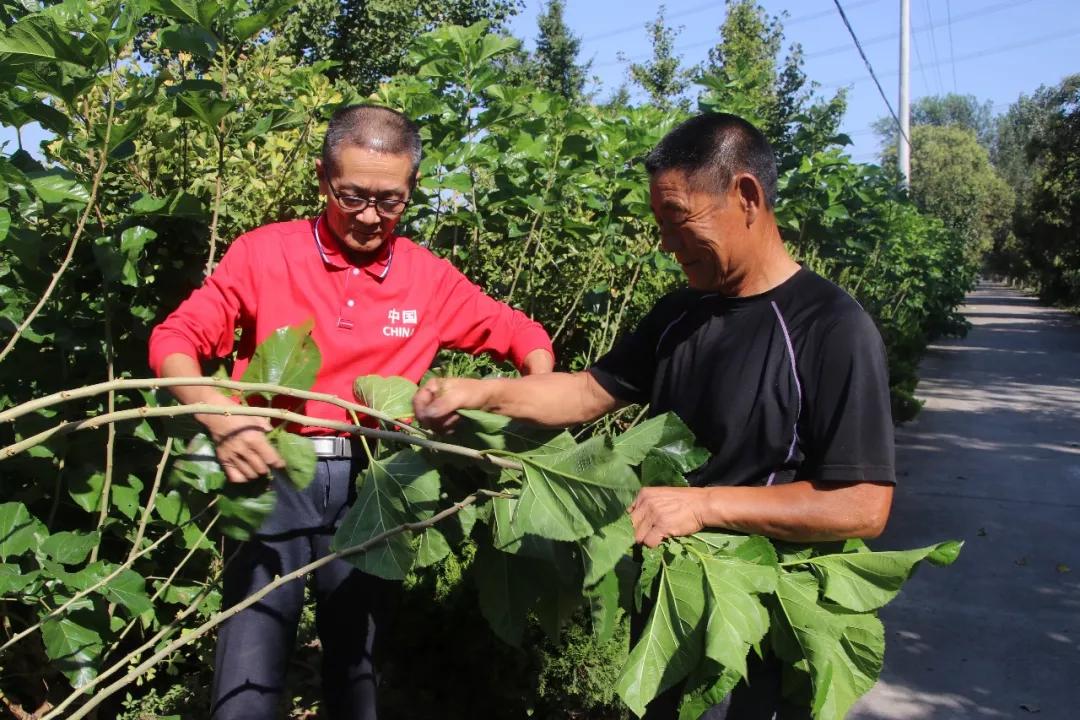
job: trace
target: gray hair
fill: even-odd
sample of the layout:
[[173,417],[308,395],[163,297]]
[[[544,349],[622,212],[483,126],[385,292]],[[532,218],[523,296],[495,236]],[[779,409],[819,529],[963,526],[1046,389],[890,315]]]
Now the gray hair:
[[408,155],[412,163],[411,177],[414,181],[423,155],[419,127],[404,114],[389,108],[368,104],[354,104],[337,109],[330,120],[322,146],[322,161],[328,169],[333,167],[336,154],[343,146],[360,147],[387,154]]

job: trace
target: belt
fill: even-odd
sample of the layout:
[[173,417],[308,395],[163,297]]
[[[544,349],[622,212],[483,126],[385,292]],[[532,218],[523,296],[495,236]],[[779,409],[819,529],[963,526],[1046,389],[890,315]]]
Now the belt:
[[351,437],[335,436],[310,436],[309,438],[312,442],[316,456],[322,458],[349,458],[353,457],[354,442]]

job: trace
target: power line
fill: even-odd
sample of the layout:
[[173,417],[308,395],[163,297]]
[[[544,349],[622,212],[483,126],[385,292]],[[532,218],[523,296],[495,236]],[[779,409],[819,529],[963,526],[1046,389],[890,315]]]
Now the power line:
[[834,3],[840,15],[842,20],[848,31],[871,77],[874,81],[883,100],[896,123],[898,131],[910,145],[910,140],[904,132],[899,118],[888,99],[874,71],[872,66],[861,45],[856,34],[849,21],[839,0],[834,0]]
[[941,75],[939,57],[938,51],[936,45],[936,27],[933,20],[932,12],[929,0],[923,0],[929,20],[931,44],[931,49],[938,85],[938,94],[944,94],[944,89]]
[[[1004,9],[1013,8],[1032,2],[1034,0],[1009,0],[979,10],[957,15],[951,22],[958,23],[971,19],[985,16]],[[805,54],[803,58],[812,59],[850,50],[850,46],[845,43],[825,49]],[[863,42],[864,47],[895,40],[899,37],[897,33],[888,33],[869,38]],[[933,24],[923,24],[912,28],[912,35],[934,29]]]
[[955,48],[953,38],[952,29],[951,0],[946,0],[947,21],[949,44],[950,59],[952,66],[953,92],[957,94],[958,90],[956,75],[956,68],[954,52]]
[[[1009,51],[1023,48],[1059,39],[1080,35],[1080,26],[1059,32],[1041,36],[1010,44],[982,50],[956,57],[954,61],[959,62],[1005,53]],[[845,87],[865,81],[866,76],[859,76],[846,82],[822,84],[821,87],[827,89]],[[883,74],[888,77],[898,75],[900,71],[890,71]]]
[[[642,30],[648,20],[629,25],[624,26],[595,35],[582,38],[581,43],[587,43]],[[665,20],[674,20],[707,10],[716,9],[719,3],[714,1],[700,5],[665,16]],[[792,18],[781,22],[785,28],[829,15],[833,10],[825,10]],[[884,0],[861,0],[850,4],[850,10],[882,2]]]

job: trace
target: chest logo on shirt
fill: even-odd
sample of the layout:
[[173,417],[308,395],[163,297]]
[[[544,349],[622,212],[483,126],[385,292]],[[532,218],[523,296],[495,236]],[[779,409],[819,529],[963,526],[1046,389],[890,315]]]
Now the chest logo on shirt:
[[382,334],[387,337],[395,337],[406,338],[411,337],[415,330],[415,326],[418,325],[418,314],[416,310],[406,310],[390,309],[387,315],[388,324],[382,328]]

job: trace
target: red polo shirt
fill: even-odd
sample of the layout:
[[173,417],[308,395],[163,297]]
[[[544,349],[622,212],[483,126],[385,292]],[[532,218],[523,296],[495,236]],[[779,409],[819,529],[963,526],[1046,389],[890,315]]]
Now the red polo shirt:
[[[313,390],[352,399],[354,378],[364,375],[403,376],[415,382],[427,371],[439,348],[452,348],[476,354],[485,351],[500,360],[508,358],[520,368],[526,355],[537,349],[553,350],[545,329],[524,314],[487,296],[449,263],[402,236],[391,237],[380,256],[362,264],[354,264],[339,249],[322,218],[266,225],[236,238],[209,279],[152,331],[149,346],[150,366],[158,376],[166,356],[179,352],[200,359],[228,356],[232,351],[237,328],[241,333],[233,377],[240,379],[257,345],[277,328],[314,319],[313,336],[323,359]],[[307,401],[302,411],[310,416],[345,421],[345,410],[319,401]],[[320,428],[304,428],[301,432],[319,434]]]

